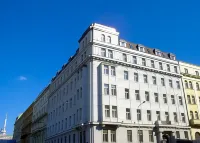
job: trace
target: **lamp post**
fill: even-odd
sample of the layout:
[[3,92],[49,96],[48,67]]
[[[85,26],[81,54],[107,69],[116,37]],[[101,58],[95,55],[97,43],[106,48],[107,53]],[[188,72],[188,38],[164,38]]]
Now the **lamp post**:
[[[142,104],[141,102],[137,108],[137,111],[141,105],[145,103],[145,101],[142,102]],[[137,118],[138,121],[139,129],[140,132],[140,128],[139,119],[137,116],[138,120]],[[140,138],[140,134],[140,133],[138,131],[139,135]],[[139,141],[141,143],[140,139],[139,137]]]

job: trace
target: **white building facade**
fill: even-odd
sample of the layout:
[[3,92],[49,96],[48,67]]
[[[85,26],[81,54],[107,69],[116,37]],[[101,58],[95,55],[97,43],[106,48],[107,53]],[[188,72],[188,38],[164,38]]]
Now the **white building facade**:
[[165,134],[182,139],[190,139],[188,119],[185,102],[178,62],[175,59],[175,55],[168,53],[164,53],[157,49],[152,49],[139,44],[134,44],[123,40],[119,40],[119,32],[112,28],[98,24],[92,24],[83,34],[79,41],[79,48],[74,56],[70,58],[68,63],[63,66],[62,68],[52,80],[50,87],[50,94],[48,104],[48,113],[47,132],[46,143],[100,143],[115,142],[119,143],[142,142],[156,142],[162,140],[162,136]]

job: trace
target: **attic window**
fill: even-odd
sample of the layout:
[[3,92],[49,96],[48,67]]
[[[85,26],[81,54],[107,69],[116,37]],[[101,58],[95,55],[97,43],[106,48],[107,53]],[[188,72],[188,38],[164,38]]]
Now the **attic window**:
[[175,60],[176,59],[175,55],[174,55],[170,53],[169,56],[169,57],[171,60]]
[[140,52],[145,52],[145,50],[144,46],[140,46],[139,44],[138,49]]
[[124,42],[120,42],[120,46],[121,46],[125,47],[126,43]]
[[132,50],[133,48],[133,47],[130,43],[129,45]]
[[157,50],[155,50],[155,54],[158,56],[162,56],[162,55],[161,51]]

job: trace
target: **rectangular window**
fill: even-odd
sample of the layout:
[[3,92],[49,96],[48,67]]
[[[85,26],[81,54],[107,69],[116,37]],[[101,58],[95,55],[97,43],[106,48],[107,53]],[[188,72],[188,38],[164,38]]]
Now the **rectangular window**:
[[184,113],[181,113],[181,116],[182,122],[186,123],[185,122],[185,117]]
[[149,142],[154,142],[153,133],[153,131],[149,130]]
[[142,65],[145,66],[146,66],[146,59],[142,58]]
[[174,122],[178,122],[177,115],[177,113],[175,112],[173,112],[174,118]]
[[130,99],[129,94],[129,89],[125,88],[125,99]]
[[126,118],[127,120],[131,120],[131,117],[130,108],[126,108]]
[[138,82],[138,73],[134,73],[134,81],[137,82]]
[[115,67],[113,66],[111,66],[111,75],[114,76],[116,75]]
[[105,75],[109,75],[109,66],[108,65],[104,65],[104,73]]
[[143,131],[142,130],[138,130],[138,140],[139,142],[143,142]]
[[169,80],[169,85],[172,89],[173,87],[172,80]]
[[147,75],[144,74],[143,76],[144,80],[144,83],[148,83],[148,80]]
[[124,79],[127,80],[128,80],[128,71],[124,71]]
[[159,69],[162,70],[163,70],[163,67],[161,62],[159,62]]
[[153,60],[151,60],[151,67],[154,68],[155,68],[155,64]]
[[106,51],[103,47],[101,50],[101,55],[102,57],[106,57]]
[[174,95],[171,95],[171,100],[172,104],[175,104],[175,100]]
[[188,74],[188,69],[184,68],[186,69],[184,69],[186,74]]
[[145,97],[146,101],[149,101],[149,92],[145,91]]
[[108,142],[108,130],[103,130],[103,142]]
[[174,69],[175,73],[179,73],[178,72],[177,66],[174,66]]
[[79,115],[80,113],[79,118],[81,122],[82,119],[82,108],[79,109]]
[[166,121],[169,121],[169,113],[167,112],[165,112],[165,117]]
[[157,120],[159,121],[160,119],[160,111],[156,111]]
[[192,96],[192,103],[195,104],[196,104],[195,98],[196,97]]
[[155,101],[156,102],[158,102],[159,98],[158,100],[158,93],[154,93]]
[[149,110],[147,110],[147,120],[150,121],[151,121],[151,111]]
[[137,57],[135,56],[133,56],[133,64],[137,64]]
[[108,56],[109,58],[113,58],[113,51],[112,50],[108,50]]
[[111,94],[114,96],[118,95],[117,94],[116,89],[116,85],[111,85]]
[[165,86],[165,82],[164,78],[161,78],[161,85],[164,86]]
[[135,94],[136,100],[140,100],[140,95],[139,90],[135,90]]
[[167,64],[167,71],[170,72],[170,66],[171,65]]
[[152,76],[152,80],[154,85],[156,85],[157,81],[156,83],[156,77],[154,76]]
[[179,96],[179,104],[182,105],[183,105],[182,98],[183,97]]
[[111,143],[116,142],[116,131],[115,130],[111,130],[111,142],[113,142]]
[[104,84],[104,93],[105,95],[109,95],[109,84]]
[[110,109],[109,105],[105,105],[105,117],[110,117]]
[[117,118],[117,106],[112,106],[112,116],[113,118]]
[[177,88],[180,89],[180,82],[178,81],[176,81]]
[[127,62],[127,55],[125,54],[123,54],[123,61],[126,62]]
[[128,142],[132,142],[132,130],[127,130],[127,140]]
[[138,121],[141,120],[141,110],[139,109],[137,109],[137,119]]
[[163,102],[166,103],[167,103],[167,99],[166,94],[163,94]]
[[196,76],[199,76],[199,72],[197,71],[195,71]]
[[189,139],[188,134],[187,130],[186,132],[185,130],[184,133],[185,139]]
[[178,131],[176,131],[176,138],[179,139],[180,139],[180,132]]

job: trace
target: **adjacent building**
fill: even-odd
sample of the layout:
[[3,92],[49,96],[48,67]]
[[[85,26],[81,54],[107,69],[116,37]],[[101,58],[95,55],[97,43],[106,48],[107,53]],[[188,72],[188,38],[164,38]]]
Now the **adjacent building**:
[[200,140],[200,121],[199,117],[200,105],[200,74],[199,76],[200,71],[200,67],[198,66],[183,62],[180,62],[180,67],[181,73],[183,76],[183,85],[185,93],[185,97],[186,101],[187,109],[189,117],[189,121],[191,128],[191,135],[193,140]]
[[13,138],[16,142],[17,143],[22,143],[20,142],[21,140],[21,136],[22,132],[21,134],[22,128],[22,123],[23,121],[21,117],[22,117],[22,114],[21,114],[16,118],[14,126],[14,131]]
[[93,24],[88,27],[79,40],[79,47],[74,56],[70,57],[68,63],[63,66],[53,79],[49,87],[48,110],[47,132],[46,143],[91,143],[114,142],[122,143],[131,142],[156,142],[162,140],[163,136],[167,135],[173,137],[183,139],[191,139],[188,119],[179,65],[175,55],[171,53],[166,53],[154,48],[150,48],[140,44],[135,44],[119,38],[119,33],[116,29],[98,24]]
[[47,86],[41,93],[37,98],[35,102],[33,107],[32,124],[32,128],[31,132],[32,136],[32,143],[44,143],[46,135],[46,131],[47,117],[48,98],[49,94],[49,86]]

